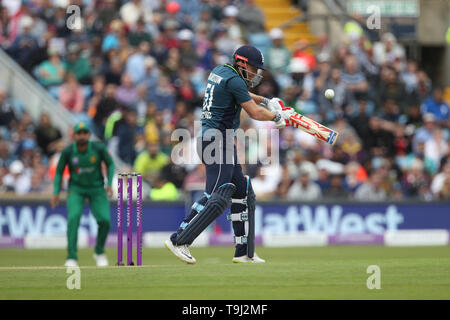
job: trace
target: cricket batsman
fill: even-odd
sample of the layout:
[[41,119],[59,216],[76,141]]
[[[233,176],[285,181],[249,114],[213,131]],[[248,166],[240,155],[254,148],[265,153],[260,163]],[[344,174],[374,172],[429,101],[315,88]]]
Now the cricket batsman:
[[[105,145],[99,142],[90,141],[90,129],[86,123],[80,122],[75,125],[74,130],[74,142],[65,148],[62,152],[58,163],[54,180],[54,189],[53,196],[51,200],[51,208],[55,208],[58,203],[63,171],[68,164],[70,175],[67,197],[67,203],[68,221],[67,230],[68,254],[65,266],[70,267],[78,266],[77,248],[78,228],[86,198],[89,202],[90,208],[98,224],[98,233],[94,256],[97,267],[108,266],[108,261],[104,249],[105,243],[110,227],[110,206],[108,198],[112,196],[112,184],[114,172],[114,164],[112,159],[107,150]],[[106,190],[104,179],[102,172],[102,162],[106,163],[108,178]]]
[[165,240],[165,246],[176,256],[181,260],[189,264],[193,264],[197,261],[191,254],[188,247],[216,218],[220,216],[231,202],[231,213],[227,217],[232,223],[234,232],[235,254],[232,261],[236,263],[265,263],[254,251],[255,205],[255,196],[249,177],[243,174],[241,165],[237,161],[234,132],[240,125],[240,115],[242,108],[255,120],[275,122],[277,128],[282,128],[289,124],[288,118],[294,111],[290,108],[282,108],[278,98],[269,99],[248,92],[248,89],[256,87],[262,79],[263,65],[264,59],[262,53],[256,48],[252,46],[242,46],[235,51],[232,58],[232,64],[227,64],[215,67],[209,75],[205,92],[201,120],[202,125],[201,136],[197,141],[197,150],[201,152],[200,157],[206,168],[206,189],[203,197],[193,204],[191,211],[181,224],[177,232],[172,234],[169,240]]

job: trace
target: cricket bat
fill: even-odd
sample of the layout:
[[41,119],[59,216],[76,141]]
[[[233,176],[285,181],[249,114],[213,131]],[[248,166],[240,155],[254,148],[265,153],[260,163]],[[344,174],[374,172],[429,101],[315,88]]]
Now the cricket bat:
[[[336,142],[339,136],[339,133],[309,118],[298,113],[295,112],[291,115],[289,120],[286,120],[286,124],[288,124],[296,128],[298,128],[311,135],[333,146]],[[278,102],[283,110],[290,108],[285,106],[282,100],[278,99]],[[270,110],[267,105],[260,105],[268,110]]]
[[309,118],[298,113],[294,113],[290,118],[289,122],[293,127],[298,128],[309,134],[310,134],[318,139],[323,141],[331,145],[335,144],[339,136],[339,133]]

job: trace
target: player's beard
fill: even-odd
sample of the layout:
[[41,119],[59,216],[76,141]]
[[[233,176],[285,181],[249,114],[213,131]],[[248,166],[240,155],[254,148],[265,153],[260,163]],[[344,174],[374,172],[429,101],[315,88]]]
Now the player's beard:
[[76,141],[77,146],[79,147],[83,147],[87,145],[89,140],[87,139],[80,139]]

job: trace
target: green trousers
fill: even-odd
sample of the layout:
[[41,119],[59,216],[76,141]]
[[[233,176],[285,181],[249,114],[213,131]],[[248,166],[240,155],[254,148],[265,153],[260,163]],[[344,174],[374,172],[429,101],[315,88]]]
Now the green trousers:
[[71,189],[68,191],[67,202],[68,219],[67,228],[68,252],[68,259],[73,259],[77,260],[77,251],[78,229],[85,201],[87,199],[89,203],[91,211],[98,224],[98,229],[97,240],[95,250],[96,255],[104,253],[104,248],[106,240],[110,227],[110,204],[105,190],[103,188],[96,191],[91,191],[88,193],[84,193]]

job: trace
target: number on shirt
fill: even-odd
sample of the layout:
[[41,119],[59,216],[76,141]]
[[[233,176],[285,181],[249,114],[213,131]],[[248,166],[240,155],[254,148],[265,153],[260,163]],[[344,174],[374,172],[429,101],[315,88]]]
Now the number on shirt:
[[203,105],[203,110],[205,110],[210,111],[210,108],[212,104],[214,88],[215,86],[214,84],[208,83],[206,88],[205,93]]

